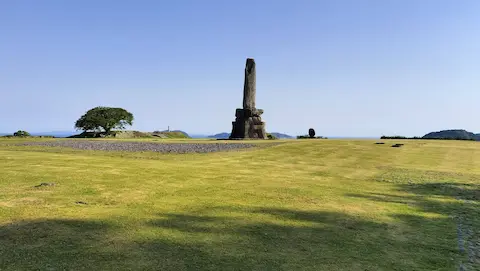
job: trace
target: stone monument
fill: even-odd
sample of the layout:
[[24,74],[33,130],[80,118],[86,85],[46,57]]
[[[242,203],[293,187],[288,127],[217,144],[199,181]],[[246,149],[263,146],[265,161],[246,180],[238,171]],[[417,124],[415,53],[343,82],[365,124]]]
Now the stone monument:
[[229,139],[267,139],[267,135],[265,131],[265,122],[262,122],[261,117],[263,110],[255,108],[256,90],[256,65],[254,59],[248,58],[246,62],[243,101],[243,109],[236,109],[236,120],[232,123],[233,125],[232,132]]

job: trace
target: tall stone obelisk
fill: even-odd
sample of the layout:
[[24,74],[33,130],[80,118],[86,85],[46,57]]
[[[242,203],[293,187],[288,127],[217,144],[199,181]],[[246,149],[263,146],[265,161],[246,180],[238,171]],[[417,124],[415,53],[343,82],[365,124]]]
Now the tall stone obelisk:
[[256,97],[256,65],[254,59],[248,58],[246,62],[243,101],[243,109],[236,109],[236,120],[232,124],[232,132],[229,139],[267,139],[267,135],[265,131],[265,122],[262,122],[261,117],[263,113],[263,109],[256,109],[255,101]]
[[243,109],[255,109],[256,89],[256,67],[254,59],[253,59],[248,58],[246,64],[245,71],[244,88],[243,105]]

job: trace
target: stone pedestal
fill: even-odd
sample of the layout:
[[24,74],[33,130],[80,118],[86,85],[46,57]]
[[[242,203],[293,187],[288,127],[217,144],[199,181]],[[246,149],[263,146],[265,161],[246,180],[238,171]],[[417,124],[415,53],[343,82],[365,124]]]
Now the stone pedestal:
[[232,124],[232,132],[229,139],[267,139],[267,135],[265,129],[265,122],[262,122],[261,118],[261,114],[263,114],[263,110],[259,109],[236,109],[236,120]]

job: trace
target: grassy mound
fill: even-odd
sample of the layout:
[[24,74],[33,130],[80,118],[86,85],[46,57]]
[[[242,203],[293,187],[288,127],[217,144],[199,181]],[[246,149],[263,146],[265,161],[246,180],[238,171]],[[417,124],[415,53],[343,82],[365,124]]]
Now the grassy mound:
[[152,138],[153,136],[149,133],[142,132],[136,131],[116,131],[113,137],[122,139],[135,138]]
[[182,132],[178,131],[172,131],[168,132],[164,131],[165,132],[153,133],[154,137],[155,136],[163,135],[165,138],[174,139],[183,139],[190,138],[188,135]]
[[149,133],[147,133],[136,131],[112,131],[110,135],[106,135],[102,132],[98,133],[90,132],[82,132],[81,134],[75,135],[74,135],[67,138],[103,138],[101,137],[114,138],[124,139],[135,138],[150,138],[154,137]]
[[112,138],[124,139],[147,138],[153,138],[155,137],[171,139],[185,139],[190,138],[186,133],[179,131],[171,131],[169,132],[165,131],[161,132],[156,132],[150,133],[152,132],[128,131],[112,131],[110,135],[106,136],[105,133],[83,132],[80,134],[71,136],[68,138],[99,138],[103,137]]

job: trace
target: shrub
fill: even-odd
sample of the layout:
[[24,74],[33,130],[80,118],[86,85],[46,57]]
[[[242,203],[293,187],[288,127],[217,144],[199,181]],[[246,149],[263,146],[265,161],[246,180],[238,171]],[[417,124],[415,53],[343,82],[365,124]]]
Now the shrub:
[[311,138],[313,137],[310,137],[310,135],[301,135],[296,137],[298,138],[296,139],[328,139],[327,137],[319,136],[315,137]]
[[279,139],[277,137],[269,133],[267,133],[267,138],[270,140],[274,140]]
[[29,135],[31,134],[26,131],[20,130],[16,132],[12,135],[14,136],[19,137],[24,137],[31,136]]

